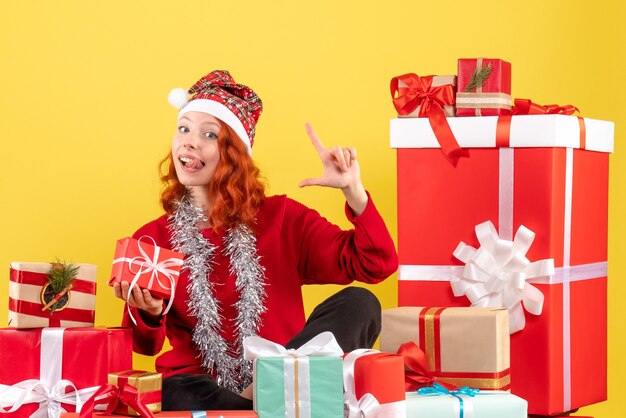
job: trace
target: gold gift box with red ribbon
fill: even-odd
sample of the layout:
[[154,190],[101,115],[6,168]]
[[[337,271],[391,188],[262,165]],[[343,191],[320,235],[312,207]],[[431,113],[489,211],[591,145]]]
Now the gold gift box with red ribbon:
[[467,386],[484,390],[509,390],[511,381],[510,370],[510,343],[508,317],[507,309],[483,308],[440,308],[418,307],[400,307],[383,311],[382,330],[380,337],[380,346],[382,351],[397,353],[401,345],[412,341],[425,353],[428,363],[428,368],[435,381],[451,384],[458,387]]
[[[120,393],[124,392],[126,386],[134,388],[133,392],[136,392],[136,401],[140,403],[153,413],[161,412],[162,386],[162,377],[161,373],[150,372],[134,370],[127,370],[129,371],[117,372],[108,374],[108,384],[117,386]],[[137,411],[128,405],[120,402],[113,413],[130,416],[141,416],[141,413]]]

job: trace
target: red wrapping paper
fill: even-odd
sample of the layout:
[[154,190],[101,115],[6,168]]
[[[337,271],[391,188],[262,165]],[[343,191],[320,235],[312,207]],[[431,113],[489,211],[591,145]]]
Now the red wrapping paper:
[[[471,158],[454,168],[441,158],[439,149],[398,149],[398,243],[400,265],[463,265],[451,255],[460,241],[478,248],[473,226],[490,219],[499,230],[499,150],[494,148],[476,148],[471,150]],[[529,413],[547,415],[564,412],[564,363],[563,284],[535,284],[546,296],[541,316],[526,315],[526,329],[511,335],[511,392],[529,401]],[[513,170],[513,231],[523,224],[537,234],[527,255],[530,260],[553,258],[557,268],[564,266],[564,247],[566,160],[566,148],[515,148]],[[569,288],[570,336],[571,400],[569,410],[606,399],[606,276],[589,280],[571,281]],[[607,261],[608,177],[608,154],[573,149],[570,261],[571,266]],[[454,298],[449,282],[444,281],[403,281],[401,269],[399,285],[399,306],[468,306],[467,298]]]
[[[481,66],[485,67],[490,64],[492,65],[491,73],[482,87],[472,92],[464,92],[470,82],[472,75],[478,64],[478,59],[458,59],[457,89],[456,116],[491,116],[507,114],[511,108],[511,63],[499,59],[481,58]],[[498,106],[492,102],[499,102]],[[503,105],[506,101],[509,105]]]
[[[213,410],[211,411],[165,411],[154,414],[155,418],[195,418],[191,413],[205,413],[202,417],[211,418],[216,418],[220,417],[229,418],[258,418],[258,416],[253,410]],[[119,418],[119,415],[110,415],[98,413],[94,413],[93,418]],[[79,418],[79,413],[65,413],[60,416],[64,418]]]
[[[118,328],[66,328],[63,335],[62,368],[61,378],[71,381],[79,390],[87,388],[106,384],[108,373],[120,370],[130,369],[132,364],[132,337],[130,329]],[[42,329],[0,329],[0,385],[12,385],[28,379],[40,379],[41,365],[41,343]],[[2,415],[7,418],[27,418],[39,408],[39,404],[24,404],[18,411]],[[63,408],[70,412],[75,410],[74,405],[62,404]]]
[[367,393],[374,395],[380,404],[405,401],[404,380],[404,362],[402,356],[385,353],[374,353],[362,356],[357,359],[355,363],[355,393],[358,400]]
[[112,286],[116,282],[126,281],[131,283],[137,278],[136,285],[143,289],[148,289],[153,296],[162,299],[168,299],[174,292],[184,257],[182,253],[177,252],[155,246],[152,237],[141,237],[140,240],[125,238],[117,241],[111,276],[108,284]]

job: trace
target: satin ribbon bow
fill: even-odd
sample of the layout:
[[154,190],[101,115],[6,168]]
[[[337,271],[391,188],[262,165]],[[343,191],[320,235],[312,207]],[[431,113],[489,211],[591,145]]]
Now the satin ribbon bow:
[[155,418],[152,412],[141,400],[141,393],[138,393],[136,388],[130,385],[126,384],[121,388],[111,384],[107,384],[100,387],[85,403],[81,411],[79,418],[91,418],[96,405],[106,405],[105,414],[111,414],[121,404],[128,406],[137,412],[142,416],[148,418]]
[[[77,390],[76,386],[69,380],[59,380],[52,386],[48,386],[40,380],[34,379],[28,379],[10,386],[0,385],[0,413],[11,413],[16,411],[24,405],[31,403],[37,403],[41,406],[29,418],[59,418],[61,414],[67,412],[60,404],[70,404],[76,406],[76,411],[80,411],[85,401],[98,389],[94,387]],[[67,393],[66,392],[68,388],[73,390]]]
[[542,105],[535,103],[528,99],[515,99],[514,103],[514,107],[512,110],[512,115],[523,115],[546,114],[556,114],[571,115],[577,112],[581,113],[578,108],[569,104],[561,106],[556,104]]
[[432,387],[427,387],[421,388],[417,391],[419,395],[428,396],[452,396],[458,399],[459,403],[459,418],[464,418],[464,401],[461,395],[472,397],[476,396],[480,391],[479,389],[470,388],[465,386],[456,390],[451,391],[446,388],[438,383],[434,383]]
[[456,258],[465,263],[462,275],[451,280],[452,289],[455,296],[467,295],[472,307],[505,307],[509,312],[509,329],[511,334],[523,329],[525,325],[524,308],[533,315],[541,315],[544,297],[541,291],[526,281],[531,279],[555,275],[554,259],[547,259],[531,262],[525,256],[536,235],[522,224],[517,231],[513,241],[500,239],[494,226],[489,220],[474,227],[480,246],[477,250],[461,241],[453,253]]
[[331,332],[326,331],[321,333],[297,349],[287,349],[281,345],[257,336],[251,336],[244,338],[243,343],[245,360],[252,360],[264,357],[286,357],[291,356],[296,357],[319,356],[343,356],[343,351],[337,342],[334,336]]
[[[446,105],[453,105],[455,101],[454,87],[450,84],[432,87],[433,76],[420,77],[412,73],[392,78],[390,85],[390,89],[393,103],[399,115],[407,115],[420,106],[419,117],[428,117],[430,124],[443,152],[455,167],[459,158],[469,156],[468,151],[461,149],[448,123],[442,108]],[[398,88],[401,80],[407,87]]]
[[[115,259],[112,263],[123,262],[127,262],[129,271],[135,274],[129,285],[128,294],[130,297],[132,291],[143,274],[150,273],[150,279],[146,287],[151,288],[156,280],[160,287],[171,292],[168,303],[162,314],[167,314],[173,304],[175,293],[175,276],[179,276],[179,271],[171,268],[183,265],[183,260],[178,258],[171,258],[159,261],[159,257],[160,249],[153,238],[149,236],[143,236],[138,239],[137,247],[141,255],[131,258],[126,257]],[[154,249],[152,257],[148,256],[148,251],[142,245],[143,240],[150,240]],[[127,298],[127,307],[129,315],[134,324],[138,325],[130,310],[130,306]],[[164,276],[169,280],[169,284],[161,282],[159,274]],[[137,271],[134,267],[138,267]]]
[[419,388],[436,384],[447,388],[451,390],[456,389],[456,386],[442,382],[437,382],[434,374],[430,371],[427,356],[413,341],[402,344],[396,354],[404,356],[405,370],[405,388],[407,392],[414,391]]
[[344,418],[377,418],[381,406],[375,396],[370,393],[366,393],[360,399],[356,399],[354,368],[356,360],[362,355],[372,353],[380,353],[376,350],[366,349],[358,349],[351,352],[344,358],[343,369],[344,393]]

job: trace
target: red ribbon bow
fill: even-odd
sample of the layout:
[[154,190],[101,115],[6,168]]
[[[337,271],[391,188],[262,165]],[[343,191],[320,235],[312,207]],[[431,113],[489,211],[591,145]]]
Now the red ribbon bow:
[[513,108],[511,112],[514,115],[523,115],[546,114],[556,114],[571,115],[577,112],[581,113],[578,108],[569,104],[562,106],[556,104],[542,105],[535,103],[528,99],[515,99]]
[[[513,107],[510,114],[506,115],[502,115],[498,117],[496,131],[496,147],[510,147],[510,127],[512,116],[517,115],[529,115],[552,114],[572,115],[576,112],[580,113],[578,108],[569,104],[562,106],[556,104],[542,105],[535,103],[528,99],[515,99]],[[586,128],[584,118],[579,116],[578,118],[580,130],[580,148],[585,150],[586,144]]]
[[[147,404],[158,402],[160,401],[160,391],[141,393],[137,392],[136,388],[126,384],[121,389],[114,385],[108,384],[102,386],[86,401],[81,410],[79,418],[91,418],[93,412],[96,405],[106,405],[105,414],[110,414],[117,408],[120,403],[128,406],[136,411],[142,416],[148,418],[154,418],[153,413],[148,409]],[[159,395],[159,399],[150,399],[156,397],[153,395]]]
[[[428,117],[430,124],[443,152],[455,167],[459,158],[469,156],[468,151],[461,149],[452,132],[443,111],[443,105],[453,105],[455,101],[454,87],[450,84],[432,87],[433,76],[420,77],[412,73],[392,78],[390,87],[393,103],[399,115],[407,115],[420,106],[419,117]],[[401,80],[407,87],[398,87]]]
[[456,386],[438,380],[432,373],[429,368],[427,356],[413,341],[402,344],[396,353],[404,357],[405,369],[405,388],[407,392],[416,390],[422,387],[431,386],[436,382],[442,386],[450,390],[457,390]]

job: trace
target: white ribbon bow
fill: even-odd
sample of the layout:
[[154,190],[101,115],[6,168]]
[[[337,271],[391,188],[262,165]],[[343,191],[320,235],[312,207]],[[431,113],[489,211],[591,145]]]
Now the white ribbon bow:
[[[40,380],[34,379],[29,379],[10,386],[4,385],[0,385],[0,413],[8,413],[15,412],[24,405],[30,403],[37,403],[41,406],[29,418],[59,418],[61,414],[67,412],[61,405],[62,403],[76,405],[76,412],[80,412],[83,403],[91,397],[100,386],[97,386],[78,390],[72,382],[68,380],[60,380],[51,387]],[[74,389],[68,393],[65,392],[67,388]]]
[[354,366],[357,359],[363,355],[377,353],[380,351],[367,349],[358,349],[349,353],[344,359],[343,370],[344,392],[344,418],[377,418],[381,406],[375,396],[370,393],[364,394],[361,398],[357,400],[355,391],[354,374]]
[[337,342],[334,336],[331,332],[326,331],[321,333],[297,349],[287,349],[281,345],[257,336],[251,336],[244,338],[243,342],[244,352],[244,359],[251,360],[264,357],[286,357],[291,356],[296,357],[319,356],[343,356],[343,351]]
[[453,254],[456,258],[465,263],[462,276],[451,280],[452,289],[455,296],[467,295],[472,307],[506,307],[509,312],[509,326],[511,334],[523,329],[525,325],[524,308],[533,315],[541,315],[544,297],[541,291],[526,281],[531,279],[555,275],[554,259],[547,259],[531,262],[525,257],[536,235],[522,224],[517,231],[513,241],[500,239],[494,226],[489,220],[474,227],[480,244],[478,250],[460,241]]
[[[173,303],[175,294],[175,280],[174,276],[179,276],[179,271],[171,268],[183,265],[183,260],[178,258],[170,258],[158,262],[161,248],[156,243],[154,239],[150,236],[145,235],[138,238],[138,249],[141,255],[132,258],[124,257],[113,260],[113,264],[120,262],[127,262],[129,271],[136,274],[130,283],[128,291],[129,297],[141,276],[146,273],[150,273],[150,279],[147,285],[148,289],[152,287],[155,280],[163,289],[171,291],[168,303],[162,314],[168,313]],[[142,246],[142,240],[149,239],[154,247],[154,252],[151,258],[147,252]],[[129,315],[133,323],[137,325],[136,321],[130,310],[127,297],[127,307]],[[169,281],[169,286],[161,282],[159,274],[165,276]],[[139,267],[138,271],[134,271],[135,266]]]

